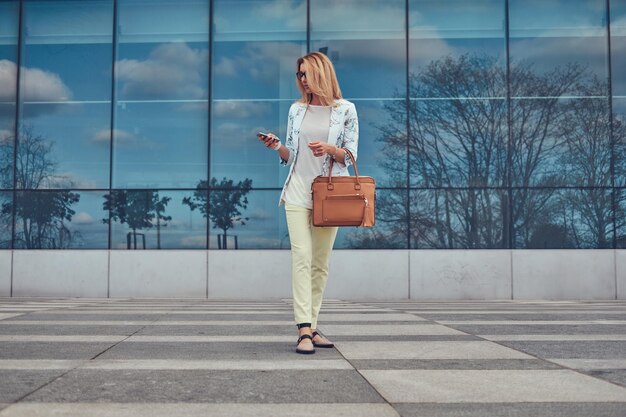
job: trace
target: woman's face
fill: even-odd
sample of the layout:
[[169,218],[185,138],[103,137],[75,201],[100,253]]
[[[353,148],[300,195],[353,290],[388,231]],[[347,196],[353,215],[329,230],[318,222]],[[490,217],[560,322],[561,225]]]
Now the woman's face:
[[307,72],[307,66],[305,62],[299,65],[301,66],[299,68],[299,72],[303,73],[304,75],[300,77],[300,80],[307,94],[310,94],[311,92],[310,88],[308,87],[306,74]]

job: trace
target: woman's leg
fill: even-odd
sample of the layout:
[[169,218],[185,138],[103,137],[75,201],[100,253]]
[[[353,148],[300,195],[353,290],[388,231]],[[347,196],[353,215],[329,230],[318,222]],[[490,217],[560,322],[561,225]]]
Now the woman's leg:
[[329,268],[329,260],[338,229],[337,227],[312,227],[312,244],[313,248],[311,270],[311,295],[312,299],[311,322],[311,328],[316,330],[318,315],[321,307],[323,294],[327,283]]
[[286,204],[285,206],[287,222],[291,246],[292,262],[292,285],[294,313],[296,324],[305,323],[311,323],[312,318],[311,295],[311,276],[312,248],[310,210],[297,206]]

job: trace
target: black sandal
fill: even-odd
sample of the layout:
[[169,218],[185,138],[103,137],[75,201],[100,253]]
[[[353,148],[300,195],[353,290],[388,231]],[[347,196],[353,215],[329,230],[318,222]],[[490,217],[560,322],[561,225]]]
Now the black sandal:
[[[331,343],[317,343],[313,342],[313,344],[315,347],[326,348],[333,348],[335,344]],[[312,339],[312,342],[314,337],[319,335],[321,338],[321,336],[317,331],[313,331],[315,332],[312,332],[312,336],[311,341]]]
[[[301,349],[300,349],[296,347],[296,353],[303,354],[312,354],[316,353],[314,348],[309,350]],[[308,334],[304,334],[298,338],[296,346],[298,346],[301,341],[305,339],[310,339],[312,342],[312,336]],[[311,328],[310,327],[310,323],[302,323],[297,325],[298,329],[305,327]]]

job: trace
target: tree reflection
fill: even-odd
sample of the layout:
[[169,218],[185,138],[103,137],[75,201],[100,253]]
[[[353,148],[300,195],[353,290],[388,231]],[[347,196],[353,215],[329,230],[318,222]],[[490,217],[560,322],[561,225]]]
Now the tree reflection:
[[[447,57],[432,62],[419,73],[410,75],[410,101],[390,100],[384,107],[393,122],[379,127],[386,156],[380,163],[396,190],[390,190],[377,198],[377,219],[381,227],[376,233],[359,231],[350,236],[352,246],[368,247],[375,241],[379,247],[392,247],[393,236],[406,235],[406,224],[410,225],[410,246],[438,248],[506,248],[512,239],[517,247],[534,247],[541,244],[553,247],[610,247],[613,209],[610,190],[612,149],[607,98],[590,98],[562,99],[563,95],[574,90],[577,96],[588,97],[607,90],[607,84],[588,76],[586,68],[574,64],[558,67],[550,72],[539,74],[530,65],[514,64],[507,75],[506,68],[491,57],[466,54],[457,58]],[[613,140],[623,142],[626,135],[622,122],[614,116]],[[406,201],[406,150],[411,183],[410,204]],[[581,190],[556,190],[568,185],[591,188]],[[507,79],[511,102],[507,103]]]
[[[103,209],[110,213],[111,220],[116,221],[122,224],[127,224],[131,231],[127,235],[127,249],[137,249],[137,241],[138,235],[141,239],[141,248],[145,250],[146,246],[145,234],[138,233],[138,231],[151,229],[156,226],[157,236],[157,249],[161,249],[161,228],[167,226],[167,222],[173,218],[164,214],[166,209],[167,204],[171,201],[170,197],[160,197],[158,191],[144,191],[112,190],[110,194],[104,195]],[[103,219],[103,223],[108,223],[110,219]]]
[[[75,211],[70,208],[80,200],[80,195],[69,191],[23,191],[16,193],[14,210],[11,200],[2,204],[2,219],[7,222],[15,210],[16,221],[15,247],[24,247],[30,249],[55,249],[72,247],[80,237],[79,232],[71,231],[66,222],[71,222]],[[40,135],[36,134],[30,126],[21,126],[15,159],[15,184],[17,189],[32,190],[54,187],[70,188],[73,184],[69,179],[56,173],[57,163],[52,159],[53,142]],[[13,179],[13,160],[14,138],[10,137],[0,144],[0,171],[4,187]],[[12,184],[7,188],[14,188]]]
[[[233,180],[224,178],[220,181],[213,177],[209,182],[200,180],[194,193],[193,197],[184,197],[183,204],[188,205],[192,211],[196,209],[200,210],[204,218],[208,218],[213,224],[213,228],[221,229],[224,232],[218,236],[218,246],[224,249],[228,248],[227,234],[229,229],[234,228],[235,224],[240,223],[243,227],[249,219],[242,216],[240,209],[246,209],[248,202],[247,195],[251,189],[252,185],[252,180],[247,178],[235,184]],[[235,235],[235,248],[239,247]],[[210,187],[210,192],[206,192]]]

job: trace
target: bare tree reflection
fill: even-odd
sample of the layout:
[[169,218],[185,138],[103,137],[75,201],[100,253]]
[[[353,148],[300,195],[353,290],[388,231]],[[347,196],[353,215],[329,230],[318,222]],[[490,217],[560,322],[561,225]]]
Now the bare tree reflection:
[[[15,161],[15,183],[17,189],[25,189],[16,194],[15,209],[11,200],[2,204],[2,218],[5,223],[12,215],[14,209],[16,218],[15,247],[22,247],[30,249],[53,249],[74,247],[81,234],[70,229],[66,222],[71,222],[75,211],[70,208],[80,200],[80,195],[69,191],[40,191],[49,187],[70,188],[73,184],[69,179],[56,173],[57,164],[52,157],[54,143],[43,136],[36,134],[30,126],[22,126],[20,132]],[[3,186],[7,186],[13,179],[13,162],[14,138],[10,137],[0,144],[0,170]],[[13,188],[12,182],[8,188]]]
[[[247,178],[235,184],[233,180],[225,178],[219,181],[215,178],[211,178],[209,182],[200,180],[194,193],[193,197],[184,197],[183,204],[188,205],[192,211],[197,209],[202,213],[204,218],[208,218],[213,224],[213,228],[221,229],[223,233],[218,235],[218,246],[222,249],[228,249],[227,232],[238,223],[244,226],[249,219],[242,216],[240,209],[246,209],[248,202],[247,195],[251,189],[252,185],[252,180]],[[235,236],[235,248],[239,247]]]
[[[565,93],[575,91],[579,97],[594,96],[599,91],[607,91],[606,85],[588,76],[586,69],[578,65],[566,65],[541,74],[528,65],[513,64],[508,76],[512,107],[507,106],[507,70],[495,58],[467,54],[457,58],[447,57],[432,62],[419,73],[410,75],[410,103],[407,109],[405,100],[390,100],[384,107],[393,122],[379,127],[386,157],[379,162],[387,173],[391,185],[399,188],[381,194],[377,200],[377,219],[381,227],[376,231],[358,231],[349,236],[351,245],[362,247],[392,247],[393,236],[406,235],[405,225],[410,224],[410,246],[438,248],[506,248],[511,240],[508,230],[512,230],[516,246],[532,247],[536,245],[562,247],[610,247],[613,209],[611,198],[611,147],[607,99],[562,99]],[[410,204],[406,203],[406,150],[411,183]],[[618,120],[613,127],[614,140],[623,141],[625,131]],[[593,187],[584,190],[556,191],[565,184]]]
[[[167,222],[171,220],[171,216],[165,216],[166,205],[171,201],[170,197],[160,197],[157,191],[149,191],[112,190],[110,194],[104,195],[103,209],[110,213],[111,220],[116,221],[122,224],[127,224],[131,231],[127,235],[127,249],[137,249],[137,237],[141,239],[140,247],[146,250],[146,244],[145,235],[137,232],[139,231],[151,229],[156,226],[157,236],[157,249],[161,249],[161,228],[167,226]],[[110,219],[102,219],[103,223],[108,223]]]

